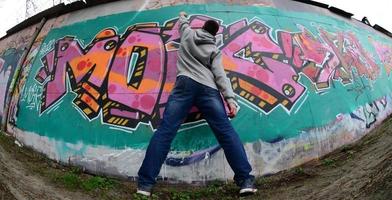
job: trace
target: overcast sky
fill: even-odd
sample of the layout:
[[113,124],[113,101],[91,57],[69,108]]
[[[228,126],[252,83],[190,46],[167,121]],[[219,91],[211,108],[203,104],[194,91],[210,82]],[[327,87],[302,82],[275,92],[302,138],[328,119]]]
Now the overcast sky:
[[0,37],[5,35],[7,30],[11,28],[21,22],[25,19],[39,12],[51,7],[55,4],[59,4],[61,1],[66,3],[75,1],[77,0],[30,0],[32,3],[33,1],[37,8],[33,8],[30,3],[30,8],[27,12],[31,15],[26,17],[26,0],[0,0],[0,17],[1,21],[0,26]]
[[21,0],[0,0],[0,17],[1,21],[0,26],[0,37],[4,35],[6,31],[15,25],[21,22],[25,17],[25,12],[21,10],[23,9],[21,8],[25,8],[25,1]]
[[392,1],[390,0],[332,0],[315,0],[341,9],[354,14],[354,18],[361,20],[365,15],[372,25],[377,24],[381,26],[391,32],[392,32],[392,11],[391,13],[392,5]]
[[[392,8],[392,0],[370,0],[372,1],[364,0],[317,0],[317,1],[331,5],[347,11],[353,13],[355,18],[361,20],[363,16],[367,16],[369,20],[372,25],[377,24],[392,32],[392,12],[390,11]],[[0,37],[5,35],[6,31],[24,20],[26,16],[26,0],[0,0],[0,17],[1,21],[0,26]],[[60,0],[32,0],[36,3],[38,12],[50,7],[53,5],[54,1],[56,5]],[[74,0],[62,0],[63,2],[76,1]]]

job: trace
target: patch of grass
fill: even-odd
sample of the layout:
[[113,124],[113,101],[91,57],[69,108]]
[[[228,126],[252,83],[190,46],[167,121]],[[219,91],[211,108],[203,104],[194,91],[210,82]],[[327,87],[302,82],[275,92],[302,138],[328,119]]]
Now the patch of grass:
[[170,196],[172,197],[169,199],[174,200],[191,200],[192,198],[191,199],[192,194],[191,193],[186,191],[181,191],[183,192],[172,192]]
[[331,159],[327,158],[323,160],[322,159],[322,164],[325,166],[329,166],[336,167],[336,163],[334,159]]
[[220,200],[238,199],[238,188],[233,182],[227,183],[220,181],[213,181],[204,186],[197,186],[169,185],[171,186],[166,185],[156,188],[158,190],[153,192],[162,200],[166,199],[173,200],[195,200],[199,199],[208,200],[216,200],[218,196]]
[[303,168],[302,167],[298,167],[294,169],[294,174],[299,175],[305,175],[305,172]]
[[258,186],[262,186],[267,184],[268,182],[268,180],[264,177],[259,177],[255,179],[255,185]]
[[66,188],[71,189],[80,189],[89,192],[89,191],[98,190],[107,190],[115,188],[118,184],[118,182],[109,178],[102,177],[98,176],[93,176],[83,177],[80,170],[74,168],[64,173],[56,173],[52,174],[52,180],[65,186]]
[[81,190],[86,192],[90,192],[99,193],[100,196],[103,197],[107,195],[106,193],[115,188],[119,185],[118,181],[113,179],[99,176],[93,176],[82,173],[84,172],[80,168],[74,167],[70,167],[72,168],[64,170],[60,172],[55,171],[50,174],[50,178],[56,183],[64,186],[69,189],[74,190]]
[[206,193],[212,194],[216,194],[220,192],[222,192],[223,188],[222,182],[214,181],[216,182],[213,182],[207,185],[206,189],[205,187]]
[[78,189],[80,185],[81,181],[81,180],[78,175],[68,172],[66,172],[66,173],[55,178],[56,181],[59,182],[65,186],[66,188],[71,189]]
[[355,151],[351,150],[350,150],[346,152],[347,154],[347,158],[349,159],[353,158]]
[[83,173],[83,170],[79,167],[71,166],[70,168],[70,172],[74,174],[79,175]]
[[117,184],[115,181],[110,179],[98,176],[94,176],[96,177],[92,177],[86,180],[83,180],[81,184],[81,188],[85,190],[89,191],[97,189],[101,189],[106,190],[114,188]]
[[345,154],[349,160],[350,159],[353,158],[355,151],[356,153],[355,149],[354,151],[352,147],[348,145],[348,146],[343,147],[341,151],[344,153],[345,153]]

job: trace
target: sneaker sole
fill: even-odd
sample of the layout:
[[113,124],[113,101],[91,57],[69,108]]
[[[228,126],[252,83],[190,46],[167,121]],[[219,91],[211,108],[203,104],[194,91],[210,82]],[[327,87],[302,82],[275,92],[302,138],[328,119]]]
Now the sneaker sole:
[[251,188],[244,188],[246,189],[241,189],[239,193],[240,193],[240,196],[247,196],[255,194],[257,191],[257,189]]
[[136,193],[139,194],[146,196],[151,196],[151,192],[150,192],[139,190],[138,189]]

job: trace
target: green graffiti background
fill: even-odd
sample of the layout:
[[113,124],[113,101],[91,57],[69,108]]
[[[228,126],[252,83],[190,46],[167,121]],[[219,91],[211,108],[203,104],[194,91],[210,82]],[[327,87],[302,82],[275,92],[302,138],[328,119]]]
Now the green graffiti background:
[[[334,33],[338,31],[353,31],[364,48],[372,54],[381,71],[376,81],[371,82],[365,78],[358,77],[353,84],[344,85],[339,81],[332,81],[331,87],[321,94],[314,91],[312,84],[308,78],[301,74],[300,81],[307,89],[304,94],[297,102],[289,113],[279,106],[273,111],[267,115],[249,108],[244,100],[241,101],[241,110],[236,118],[231,121],[238,132],[243,142],[252,142],[258,140],[270,142],[282,139],[296,137],[304,131],[317,127],[325,126],[335,120],[337,113],[349,113],[359,106],[383,96],[391,92],[391,82],[380,62],[372,44],[368,40],[369,35],[381,42],[388,43],[387,39],[369,31],[358,28],[349,23],[330,17],[309,13],[298,13],[266,7],[238,6],[229,6],[221,4],[210,4],[208,5],[183,5],[139,12],[130,12],[101,17],[94,19],[51,30],[45,39],[42,46],[47,46],[52,42],[67,35],[75,36],[84,45],[88,45],[98,32],[109,27],[116,27],[118,35],[124,33],[127,27],[136,23],[157,22],[161,25],[168,20],[177,17],[178,13],[183,10],[191,14],[204,14],[222,20],[224,26],[244,18],[251,20],[255,17],[271,27],[273,31],[282,30],[293,32],[299,31],[297,24],[304,26],[315,35],[318,35],[317,27],[321,25],[326,31]],[[149,126],[141,124],[137,130],[130,132],[114,129],[109,125],[102,124],[100,117],[90,121],[84,118],[72,103],[76,95],[69,91],[57,105],[40,115],[38,109],[29,107],[33,101],[20,101],[17,122],[17,126],[23,130],[31,132],[57,140],[72,143],[82,142],[87,145],[101,145],[116,149],[120,149],[128,147],[145,149],[153,132]],[[188,126],[183,126],[172,145],[172,150],[185,151],[192,151],[206,148],[218,143],[207,125],[202,125],[187,130]],[[35,93],[40,95],[43,89],[34,78],[42,64],[40,59],[46,52],[41,50],[35,60],[25,86],[25,90],[35,86],[39,89]],[[373,87],[361,93],[348,92],[349,88],[363,84]],[[34,95],[24,92],[23,95]]]

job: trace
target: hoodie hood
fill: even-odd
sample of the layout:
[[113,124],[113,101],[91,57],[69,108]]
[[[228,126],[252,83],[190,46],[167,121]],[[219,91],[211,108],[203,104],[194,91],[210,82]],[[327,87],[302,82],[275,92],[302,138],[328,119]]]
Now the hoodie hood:
[[207,44],[215,44],[215,37],[203,29],[197,29],[196,31],[195,29],[194,40],[196,44],[196,45]]

